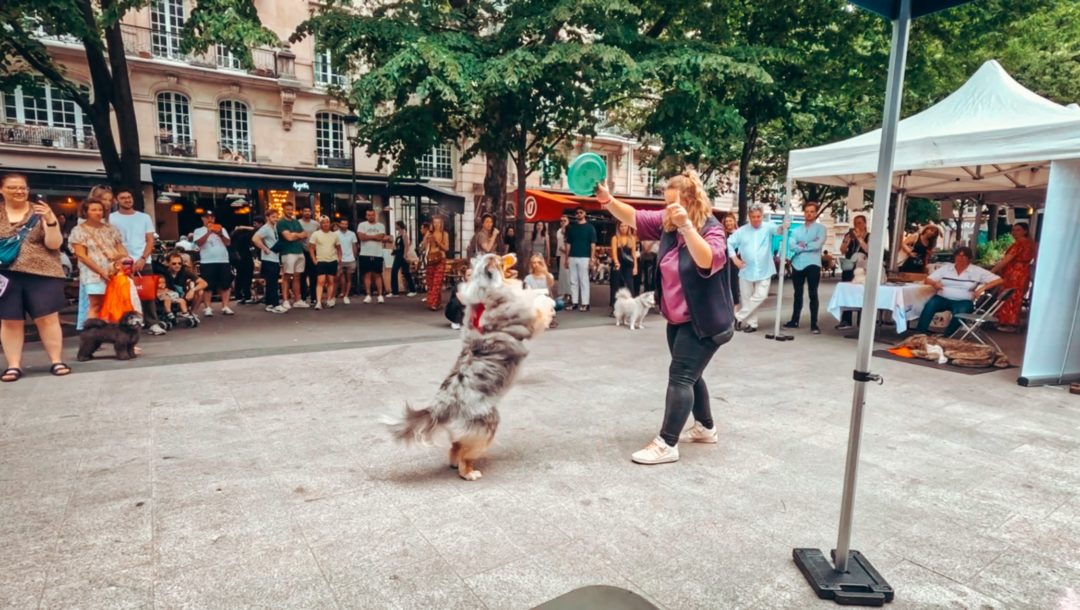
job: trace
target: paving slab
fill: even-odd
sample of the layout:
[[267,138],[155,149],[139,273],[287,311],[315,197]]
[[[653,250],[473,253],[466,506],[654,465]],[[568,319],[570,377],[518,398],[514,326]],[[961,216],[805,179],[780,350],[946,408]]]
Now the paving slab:
[[[636,332],[610,326],[602,313],[556,329],[536,340],[516,385],[501,403],[502,425],[477,482],[463,482],[447,466],[444,446],[406,448],[390,441],[379,421],[430,399],[458,351],[458,338],[448,331],[377,338],[372,344],[315,346],[238,356],[233,349],[190,351],[191,361],[147,358],[138,369],[105,362],[66,378],[34,377],[0,388],[0,599],[6,607],[528,608],[585,585],[608,585],[632,591],[660,608],[780,608],[833,607],[815,598],[790,559],[792,547],[830,548],[835,542],[849,413],[855,343],[832,333],[782,344],[743,334],[721,349],[706,373],[722,440],[717,446],[683,446],[679,463],[645,468],[631,463],[628,455],[655,435],[662,416],[668,358],[659,319]],[[1080,400],[1059,388],[1019,388],[1010,370],[972,377],[875,359],[873,367],[887,383],[869,388],[853,540],[897,590],[894,608],[1057,608],[1076,602],[1080,580]]]

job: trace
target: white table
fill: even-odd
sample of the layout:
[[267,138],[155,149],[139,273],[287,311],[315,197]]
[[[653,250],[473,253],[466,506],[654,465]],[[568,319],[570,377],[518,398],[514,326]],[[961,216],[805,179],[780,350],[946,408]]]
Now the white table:
[[[890,312],[894,320],[897,333],[904,333],[908,327],[908,320],[918,320],[925,305],[935,293],[934,288],[923,284],[904,284],[902,285],[883,285],[879,287],[877,298],[877,309]],[[842,311],[862,309],[865,285],[848,282],[841,282],[837,286],[827,306],[827,311],[839,321]]]

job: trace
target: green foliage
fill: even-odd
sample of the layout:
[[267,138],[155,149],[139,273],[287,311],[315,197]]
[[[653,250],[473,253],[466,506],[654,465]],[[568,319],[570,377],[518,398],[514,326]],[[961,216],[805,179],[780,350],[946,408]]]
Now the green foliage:
[[1011,234],[1005,234],[992,241],[977,246],[975,264],[985,268],[991,268],[1004,257],[1009,247],[1014,243],[1014,239]]
[[922,226],[931,223],[936,224],[940,222],[940,205],[936,202],[931,200],[920,198],[909,198],[906,203],[906,222],[905,226],[916,225]]

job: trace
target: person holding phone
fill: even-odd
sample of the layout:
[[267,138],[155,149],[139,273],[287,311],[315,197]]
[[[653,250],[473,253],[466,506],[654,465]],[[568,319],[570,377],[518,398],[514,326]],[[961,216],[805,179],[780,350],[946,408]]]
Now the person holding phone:
[[59,253],[63,240],[58,219],[48,205],[41,200],[30,204],[27,178],[20,174],[7,174],[0,178],[0,194],[4,198],[0,210],[0,239],[23,235],[14,259],[0,269],[0,337],[7,367],[0,376],[2,383],[15,382],[23,377],[22,354],[25,337],[25,318],[29,316],[33,320],[51,364],[50,373],[55,376],[69,375],[72,370],[62,360],[62,333],[58,311],[64,306],[64,274]]
[[[659,434],[641,450],[632,454],[631,458],[635,463],[651,465],[679,461],[678,442],[716,443],[719,436],[712,417],[709,393],[702,374],[720,346],[729,341],[734,333],[734,314],[728,276],[724,271],[727,263],[727,249],[724,229],[712,215],[712,205],[696,172],[688,171],[668,180],[664,193],[667,208],[662,211],[638,210],[613,198],[603,183],[597,187],[597,201],[617,219],[635,229],[643,240],[660,240],[655,296],[662,315],[668,322],[666,336],[671,357],[664,415]],[[695,424],[684,432],[684,426],[692,413]]]

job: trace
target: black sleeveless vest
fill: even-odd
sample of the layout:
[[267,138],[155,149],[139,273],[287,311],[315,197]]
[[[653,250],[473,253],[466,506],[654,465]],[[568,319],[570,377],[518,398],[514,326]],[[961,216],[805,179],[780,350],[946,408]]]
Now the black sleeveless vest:
[[[730,258],[720,271],[709,277],[702,277],[687,247],[679,250],[679,275],[690,314],[692,328],[699,339],[709,338],[718,345],[722,345],[731,339],[733,335],[734,318],[733,299],[730,287],[731,262]],[[660,242],[658,261],[662,261],[670,250],[678,247],[677,231],[663,232]],[[655,297],[658,304],[663,303],[661,269],[658,263],[655,274]],[[716,227],[720,223],[711,215],[706,222],[705,228]]]

